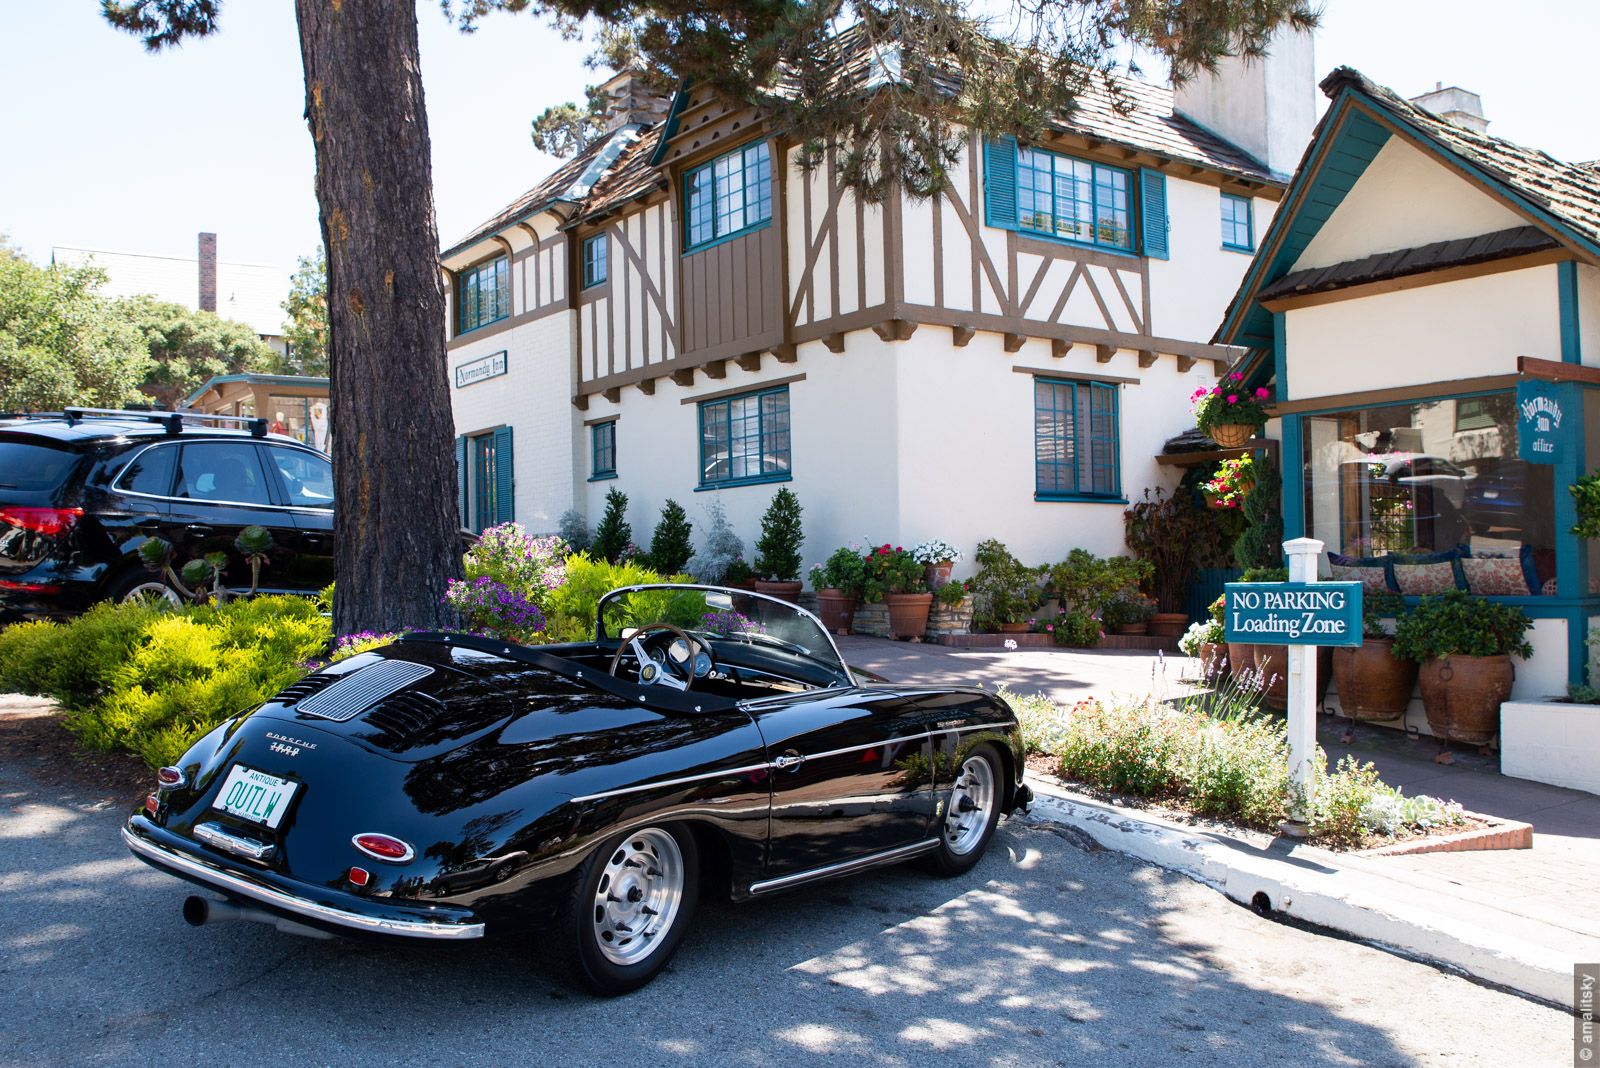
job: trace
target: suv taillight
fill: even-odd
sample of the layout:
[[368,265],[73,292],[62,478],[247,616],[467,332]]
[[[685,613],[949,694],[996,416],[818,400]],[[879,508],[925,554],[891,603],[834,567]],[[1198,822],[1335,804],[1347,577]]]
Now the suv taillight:
[[65,508],[28,507],[0,507],[0,522],[48,536],[57,536],[70,532],[84,512],[82,507]]

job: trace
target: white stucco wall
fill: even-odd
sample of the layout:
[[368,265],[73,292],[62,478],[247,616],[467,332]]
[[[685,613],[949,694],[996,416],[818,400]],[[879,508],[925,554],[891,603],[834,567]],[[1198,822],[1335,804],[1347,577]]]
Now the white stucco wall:
[[1284,27],[1274,33],[1264,57],[1229,57],[1221,60],[1214,74],[1202,71],[1174,91],[1174,110],[1209,130],[1231,141],[1284,176],[1293,171],[1309,140],[1317,117],[1316,69],[1313,36]]
[[1287,392],[1284,399],[1304,399],[1392,387],[1515,372],[1517,355],[1560,359],[1556,266],[1551,265],[1489,275],[1285,312],[1287,351]]
[[1600,269],[1580,263],[1577,267],[1578,282],[1579,333],[1582,363],[1590,365],[1600,365]]
[[1402,138],[1391,136],[1294,264],[1292,271],[1359,259],[1377,253],[1416,247],[1435,242],[1490,233],[1527,224],[1527,220]]
[[[885,342],[869,331],[851,332],[843,356],[831,354],[819,342],[802,345],[793,366],[767,361],[758,373],[729,367],[727,380],[699,379],[692,389],[659,380],[653,397],[625,388],[617,405],[593,397],[586,419],[617,415],[617,479],[580,484],[591,526],[598,520],[609,488],[628,493],[634,541],[644,546],[668,496],[683,504],[702,537],[705,502],[720,497],[750,556],[774,483],[698,492],[697,406],[682,400],[761,385],[802,372],[807,378],[790,386],[793,477],[788,484],[805,506],[806,567],[842,544],[890,541],[907,546],[935,536],[959,546],[968,558],[959,573],[968,573],[977,542],[995,536],[1027,563],[1054,562],[1078,546],[1105,555],[1123,552],[1123,504],[1034,501],[1033,377],[1015,372],[1013,366],[1144,379],[1121,388],[1122,479],[1126,496],[1136,499],[1148,485],[1172,486],[1177,475],[1153,462],[1164,440],[1184,429],[1188,394],[1205,379],[1206,363],[1180,375],[1170,356],[1141,372],[1134,351],[1119,352],[1108,365],[1096,363],[1092,349],[1054,361],[1045,342],[1030,342],[1015,356],[1005,355],[1000,336],[980,332],[965,349],[952,346],[948,329],[923,327],[907,342]],[[587,466],[587,437],[580,445],[580,465]]]
[[[449,352],[450,391],[457,435],[469,435],[507,424],[513,429],[514,518],[534,532],[554,532],[561,513],[573,506],[578,434],[571,403],[572,353],[575,342],[573,311],[563,311],[478,341],[470,341]],[[456,389],[455,367],[502,350],[507,351],[507,374]]]
[[[1155,336],[1209,342],[1253,257],[1249,254],[1222,248],[1221,191],[1215,186],[1168,177],[1167,184],[1170,260],[1149,260],[1152,331]],[[1258,244],[1271,222],[1278,204],[1270,199],[1259,197],[1252,200],[1254,238]]]

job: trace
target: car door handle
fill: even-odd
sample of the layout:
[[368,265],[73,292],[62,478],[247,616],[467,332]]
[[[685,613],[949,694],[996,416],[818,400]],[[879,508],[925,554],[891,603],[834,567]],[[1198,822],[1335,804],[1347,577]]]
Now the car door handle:
[[792,750],[790,750],[774,758],[772,762],[773,767],[778,770],[796,770],[800,764],[804,762],[805,757]]
[[185,527],[186,532],[197,537],[203,537],[212,534],[214,528],[208,525],[202,524],[190,524]]
[[320,547],[326,544],[328,537],[322,534],[304,534],[302,537],[303,543],[309,547]]
[[135,521],[134,526],[146,530],[157,529],[162,525],[160,519],[153,517],[146,517]]

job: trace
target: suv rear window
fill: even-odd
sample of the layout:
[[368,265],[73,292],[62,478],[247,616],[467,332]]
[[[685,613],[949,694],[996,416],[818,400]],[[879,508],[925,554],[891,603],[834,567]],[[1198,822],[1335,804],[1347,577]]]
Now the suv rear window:
[[52,490],[61,485],[80,457],[76,451],[51,446],[46,444],[13,440],[0,440],[0,491],[13,490],[36,492]]

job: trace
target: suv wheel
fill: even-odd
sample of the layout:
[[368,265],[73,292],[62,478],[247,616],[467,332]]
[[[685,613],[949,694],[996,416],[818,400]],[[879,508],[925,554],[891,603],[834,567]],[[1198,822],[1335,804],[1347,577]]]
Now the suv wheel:
[[143,603],[154,607],[175,609],[181,607],[183,602],[178,593],[161,577],[142,571],[135,571],[126,575],[113,584],[109,593],[110,599],[120,604]]

